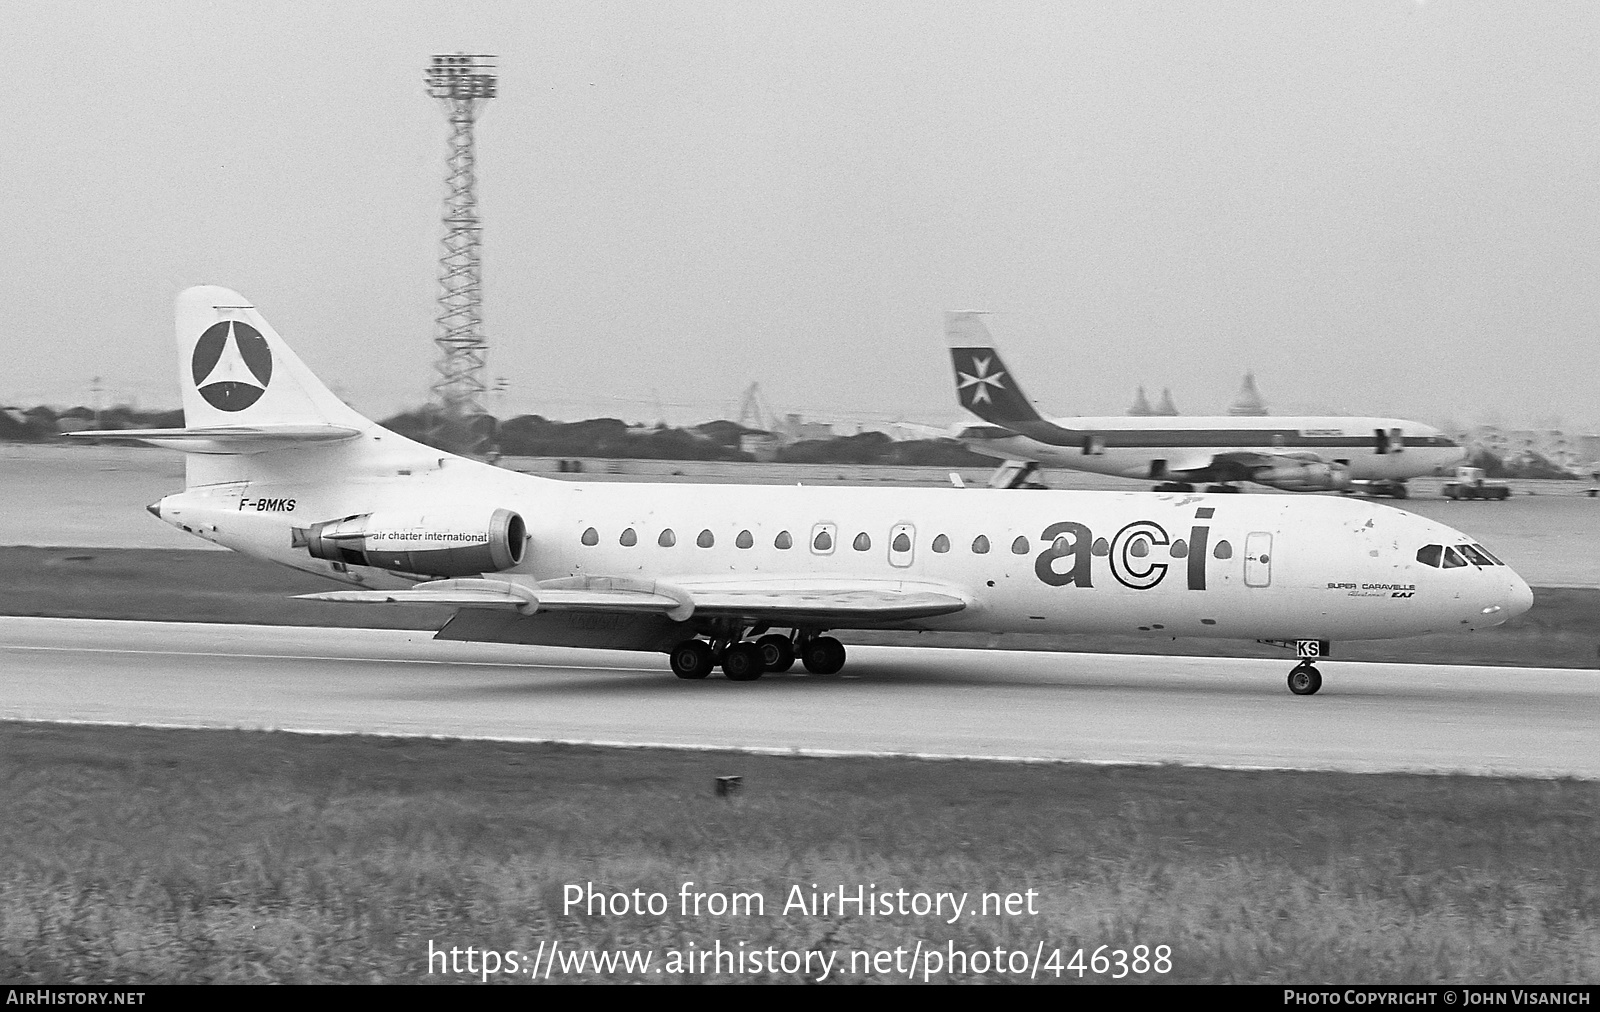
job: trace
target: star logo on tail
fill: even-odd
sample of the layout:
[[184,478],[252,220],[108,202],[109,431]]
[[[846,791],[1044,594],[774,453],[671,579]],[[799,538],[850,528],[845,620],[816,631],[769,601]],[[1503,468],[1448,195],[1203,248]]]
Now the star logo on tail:
[[981,401],[992,404],[989,387],[999,390],[1007,389],[1001,380],[1006,374],[1004,370],[997,370],[992,374],[987,371],[993,362],[993,357],[978,358],[974,356],[970,360],[973,373],[957,371],[959,379],[958,392],[973,388],[968,404],[975,405]]

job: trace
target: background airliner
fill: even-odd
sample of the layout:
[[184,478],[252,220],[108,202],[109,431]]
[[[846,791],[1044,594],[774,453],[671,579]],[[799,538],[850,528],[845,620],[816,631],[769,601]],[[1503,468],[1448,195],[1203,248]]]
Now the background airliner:
[[750,680],[800,661],[814,674],[840,671],[846,649],[828,630],[852,628],[1231,637],[1280,641],[1300,654],[1288,682],[1296,694],[1316,693],[1322,678],[1313,663],[1334,639],[1391,637],[1492,627],[1529,608],[1532,593],[1516,574],[1456,530],[1392,508],[1341,499],[1056,491],[1024,496],[1008,491],[562,482],[508,471],[425,447],[377,426],[331,395],[243,296],[222,287],[198,287],[179,294],[176,314],[185,428],[84,434],[137,438],[187,452],[186,489],[148,507],[158,518],[211,542],[352,586],[311,598],[359,604],[419,603],[459,607],[437,638],[665,652],[680,678],[702,679],[718,664],[731,680]]
[[957,437],[974,451],[1009,462],[997,475],[1005,485],[1021,484],[1037,465],[1159,481],[1156,491],[1193,491],[1196,483],[1212,483],[1207,492],[1237,492],[1236,482],[1249,481],[1291,491],[1341,491],[1361,480],[1372,493],[1405,498],[1407,478],[1443,473],[1466,457],[1460,446],[1435,427],[1400,419],[1333,416],[1293,417],[1179,416],[1158,418],[1122,416],[1043,418],[1038,414],[999,355],[980,313],[946,312],[946,333],[955,373],[958,402],[989,425],[962,427]]

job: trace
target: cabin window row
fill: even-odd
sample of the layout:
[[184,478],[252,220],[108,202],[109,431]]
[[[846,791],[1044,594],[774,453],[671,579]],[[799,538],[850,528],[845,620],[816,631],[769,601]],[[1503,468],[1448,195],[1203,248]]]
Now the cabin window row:
[[[817,552],[832,552],[835,538],[829,529],[818,529],[813,536],[812,549]],[[1152,551],[1152,541],[1143,537],[1136,537],[1128,543],[1128,554],[1137,558],[1147,557]],[[890,547],[897,555],[912,551],[911,539],[904,530],[893,533]],[[1019,535],[1010,543],[1010,553],[1021,556],[1031,554],[1034,544],[1028,537]],[[934,537],[929,547],[937,555],[951,552],[952,540],[942,533]],[[980,533],[970,544],[972,554],[987,554],[993,549],[989,537]],[[851,542],[851,547],[858,552],[871,551],[873,544],[871,535],[860,531]],[[1180,559],[1188,557],[1189,547],[1185,540],[1179,539],[1167,546],[1170,557]],[[696,547],[709,549],[715,546],[716,538],[711,529],[702,529],[695,540]],[[774,549],[790,550],[796,541],[788,530],[779,532],[774,539]],[[624,547],[633,547],[639,543],[638,533],[630,526],[621,532],[617,542]],[[1220,539],[1212,549],[1213,558],[1225,560],[1232,558],[1231,543]],[[656,540],[660,547],[675,547],[678,537],[670,527],[660,532]],[[754,548],[752,531],[741,530],[733,540],[738,549]],[[1110,553],[1110,543],[1104,538],[1097,538],[1090,547],[1091,554],[1103,557]],[[583,545],[592,547],[598,545],[600,538],[597,528],[589,527],[582,534],[580,540]],[[1054,548],[1059,551],[1072,550],[1071,541],[1064,536],[1056,540]]]

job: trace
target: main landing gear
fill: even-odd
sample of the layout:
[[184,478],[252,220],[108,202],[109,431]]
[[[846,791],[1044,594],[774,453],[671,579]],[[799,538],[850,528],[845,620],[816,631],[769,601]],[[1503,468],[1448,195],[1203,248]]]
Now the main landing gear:
[[1289,690],[1295,695],[1313,695],[1322,687],[1322,677],[1318,669],[1309,661],[1302,661],[1293,668],[1288,676],[1287,682]]
[[837,639],[802,630],[793,637],[781,634],[764,635],[754,641],[739,639],[738,634],[710,642],[697,638],[679,642],[669,653],[669,661],[673,671],[680,679],[693,680],[705,679],[719,663],[729,681],[754,681],[766,672],[788,672],[797,659],[813,674],[834,674],[841,670],[846,660],[845,647]]
[[1231,493],[1239,493],[1241,490],[1235,485],[1223,483],[1208,485],[1205,490],[1208,493],[1220,493],[1224,494]]
[[1188,482],[1161,482],[1153,487],[1153,491],[1158,492],[1172,492],[1191,493],[1195,490],[1193,484]]

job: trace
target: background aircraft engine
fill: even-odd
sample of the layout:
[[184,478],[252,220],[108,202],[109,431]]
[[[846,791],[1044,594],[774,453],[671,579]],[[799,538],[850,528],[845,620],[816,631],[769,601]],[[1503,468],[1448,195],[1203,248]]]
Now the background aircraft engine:
[[394,511],[357,515],[294,530],[294,547],[305,547],[313,557],[346,564],[443,577],[463,577],[509,569],[522,561],[527,540],[526,525],[518,513],[505,509],[459,507],[415,512]]
[[1351,479],[1349,467],[1343,464],[1308,461],[1297,464],[1286,464],[1260,470],[1253,473],[1251,479],[1261,484],[1289,491],[1309,492],[1343,490],[1350,487]]

